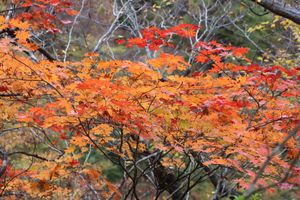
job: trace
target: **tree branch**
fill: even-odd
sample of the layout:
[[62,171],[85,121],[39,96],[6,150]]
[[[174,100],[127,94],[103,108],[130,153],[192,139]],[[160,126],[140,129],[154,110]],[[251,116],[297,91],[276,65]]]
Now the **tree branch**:
[[17,152],[13,152],[6,155],[10,156],[16,154],[20,154],[30,157],[35,158],[46,161],[50,161],[48,159],[40,156],[36,154],[32,154],[27,152],[19,151]]
[[20,96],[22,95],[18,93],[16,94],[8,94],[0,93],[0,97],[11,97]]
[[262,1],[255,0],[251,0],[254,2],[263,7],[271,12],[275,14],[283,17],[293,21],[294,22],[298,24],[300,24],[300,8],[295,7],[297,6],[292,6],[284,4],[283,2],[279,2],[275,0],[260,0]]

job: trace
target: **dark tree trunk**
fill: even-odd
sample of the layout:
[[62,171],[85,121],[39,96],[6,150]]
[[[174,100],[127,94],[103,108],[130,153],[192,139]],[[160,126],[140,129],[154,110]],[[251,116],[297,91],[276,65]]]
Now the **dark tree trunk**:
[[180,182],[177,177],[173,174],[168,172],[168,170],[159,162],[157,163],[153,171],[154,173],[154,175],[158,185],[158,192],[165,190],[170,194],[173,200],[178,200],[182,199],[184,194],[183,193],[180,189]]
[[259,1],[255,0],[251,0],[273,13],[283,17],[289,19],[298,24],[300,24],[300,7],[299,3],[295,3],[299,5],[289,5],[282,2],[278,2],[278,0],[263,0]]

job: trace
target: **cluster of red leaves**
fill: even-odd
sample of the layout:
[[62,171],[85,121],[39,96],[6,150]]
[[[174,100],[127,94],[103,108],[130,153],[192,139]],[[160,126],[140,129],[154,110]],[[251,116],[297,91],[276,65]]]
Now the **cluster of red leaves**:
[[[196,32],[197,32],[198,26],[191,24],[179,24],[181,25],[174,26],[170,28],[166,29],[163,30],[156,27],[151,27],[144,29],[141,31],[142,37],[140,38],[133,38],[129,39],[127,43],[127,47],[138,46],[136,47],[143,48],[148,47],[149,49],[153,51],[157,50],[161,47],[164,46],[169,47],[173,47],[174,45],[170,42],[167,41],[166,38],[172,35],[177,35],[184,38],[190,38],[194,36],[195,36]],[[123,44],[127,41],[123,40],[117,40],[117,43],[122,44]]]
[[[11,165],[7,165],[5,169],[5,175],[1,177],[0,178],[0,188],[3,187],[4,187],[3,179],[4,180],[6,178],[12,178],[20,174],[21,174],[22,170],[20,170],[12,168],[12,166]],[[3,160],[0,159],[0,166],[2,166]],[[23,174],[25,174],[24,171]]]
[[8,87],[4,85],[0,85],[0,92],[4,92],[8,91]]
[[[173,48],[174,46],[170,38],[175,35],[181,38],[189,38],[193,39],[196,35],[199,28],[197,25],[189,24],[180,24],[163,30],[156,27],[150,27],[142,30],[141,33],[142,37],[131,38],[127,41],[124,39],[115,40],[119,44],[126,44],[126,48],[127,47],[137,46],[139,48],[143,48],[147,47],[151,50],[154,51],[158,50],[163,47],[169,47]],[[205,41],[200,41],[193,47],[197,54],[195,57],[195,61],[202,64],[205,63],[210,62],[214,63],[214,66],[217,66],[215,70],[220,70],[219,66],[223,65],[221,60],[229,56],[237,57],[241,58],[246,61],[250,61],[246,58],[245,54],[249,52],[247,48],[230,46],[225,46],[215,41],[203,42]]]
[[[56,17],[58,13],[64,13],[68,15],[76,15],[77,11],[71,8],[73,4],[71,0],[40,0],[34,1],[30,0],[18,1],[19,0],[15,1],[16,6],[20,8],[24,8],[25,12],[21,12],[15,17],[21,20],[29,22],[33,28],[38,29],[43,29],[53,33],[61,31],[57,28],[56,23],[58,22],[63,24],[67,24],[71,22],[69,21],[64,20],[60,20]],[[28,9],[28,11],[25,10]]]
[[200,41],[195,46],[195,47],[198,51],[198,55],[196,57],[196,61],[200,63],[205,63],[211,61],[212,61],[217,64],[221,63],[221,59],[231,55],[237,57],[242,57],[247,60],[244,56],[248,51],[248,49],[246,48],[230,46],[225,46],[215,41],[206,42]]
[[299,90],[296,86],[300,80],[300,76],[299,75],[300,70],[299,66],[298,68],[287,69],[280,66],[264,66],[264,67],[257,65],[251,65],[243,68],[245,72],[254,74],[253,76],[248,79],[248,85],[252,87],[263,87],[273,92],[274,96],[289,97],[296,97],[300,95],[300,91]]

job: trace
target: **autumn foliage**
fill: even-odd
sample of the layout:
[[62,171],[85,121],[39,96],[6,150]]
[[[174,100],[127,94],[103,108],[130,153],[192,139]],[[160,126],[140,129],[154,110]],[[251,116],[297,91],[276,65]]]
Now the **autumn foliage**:
[[[51,5],[59,12],[73,16],[77,12],[70,9],[71,1],[61,0],[53,1],[21,1],[24,7],[33,6],[32,12],[22,12],[8,20],[1,16],[0,21],[1,36],[0,65],[0,159],[0,196],[7,198],[11,196],[22,198],[67,198],[73,195],[80,197],[90,193],[100,199],[121,199],[132,195],[137,199],[141,194],[137,189],[143,181],[152,187],[152,198],[165,195],[164,190],[175,199],[183,198],[193,187],[207,179],[212,182],[220,196],[250,194],[257,190],[294,189],[299,187],[300,174],[296,164],[300,154],[299,148],[299,107],[297,98],[299,97],[299,68],[292,66],[285,68],[278,66],[261,66],[251,62],[247,57],[247,49],[219,43],[215,41],[201,41],[188,50],[196,54],[191,62],[183,56],[170,54],[168,49],[175,48],[178,40],[193,40],[193,36],[202,29],[195,25],[182,24],[166,29],[150,27],[141,32],[141,37],[116,40],[116,45],[158,52],[157,56],[141,62],[126,60],[102,60],[100,55],[94,52],[87,53],[81,61],[67,61],[51,60],[39,52],[39,46],[31,38],[35,30],[59,32],[57,24],[64,23],[43,11],[45,7]],[[119,167],[124,174],[124,181],[111,182],[104,174],[102,165],[88,161],[92,153],[98,155]],[[26,52],[32,52],[38,54],[38,61],[33,60]],[[172,187],[185,182],[189,181],[186,185],[176,188]],[[147,176],[153,177],[154,183],[147,182]],[[165,173],[170,179],[161,179]],[[214,181],[214,177],[218,178],[222,183]],[[168,182],[172,177],[176,177],[175,181]]]

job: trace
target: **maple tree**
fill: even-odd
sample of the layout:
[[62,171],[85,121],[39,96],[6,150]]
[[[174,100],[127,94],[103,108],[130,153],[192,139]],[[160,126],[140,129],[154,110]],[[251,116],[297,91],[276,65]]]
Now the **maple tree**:
[[[69,23],[60,20],[46,11],[49,6],[65,14],[73,15],[78,13],[70,8],[72,2],[64,0],[51,0],[47,1],[16,1],[16,5],[26,8],[30,6],[30,12],[22,12],[8,19],[0,15],[0,28],[2,32],[0,56],[0,129],[0,196],[20,198],[83,198],[89,195],[96,199],[143,199],[141,184],[147,184],[150,197],[157,199],[163,196],[173,199],[182,199],[189,196],[192,189],[202,182],[209,180],[215,188],[214,200],[224,197],[244,196],[246,198],[259,191],[290,190],[296,190],[299,186],[300,173],[297,164],[300,155],[299,142],[299,67],[263,66],[257,65],[247,58],[247,48],[224,45],[215,41],[201,41],[189,48],[193,58],[188,61],[183,56],[168,53],[168,49],[177,47],[176,40],[193,40],[199,29],[198,25],[182,24],[165,29],[150,27],[141,31],[141,37],[118,40],[116,42],[129,48],[144,49],[155,52],[156,56],[143,62],[127,60],[104,60],[96,52],[87,52],[81,61],[64,61],[56,60],[39,46],[31,37],[35,30],[45,30],[54,33],[60,32],[56,23]],[[123,179],[113,183],[104,174],[104,167],[97,163],[100,158],[93,163],[90,155],[101,155],[101,159],[109,160],[111,166],[118,166],[124,174]],[[32,53],[39,53],[37,57]]]

